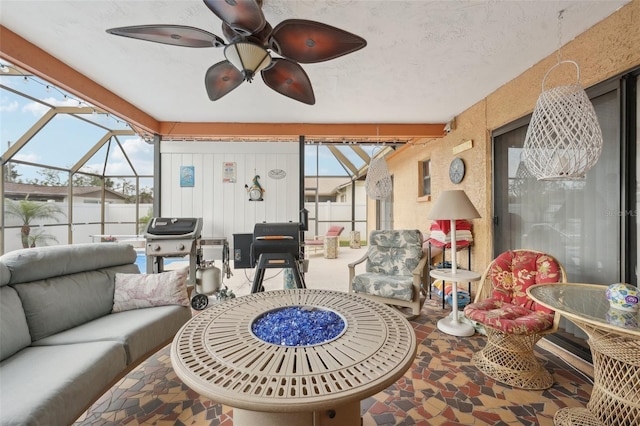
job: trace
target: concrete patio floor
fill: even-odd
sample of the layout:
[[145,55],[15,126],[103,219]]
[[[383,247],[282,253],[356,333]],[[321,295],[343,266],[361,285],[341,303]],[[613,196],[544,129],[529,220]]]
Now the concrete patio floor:
[[[338,257],[334,259],[326,259],[322,252],[313,253],[308,256],[308,270],[304,277],[307,288],[324,289],[348,292],[348,264],[357,260],[366,254],[367,247],[363,246],[359,249],[352,249],[348,247],[340,247]],[[237,296],[249,295],[256,269],[233,269],[233,260],[230,264],[233,275],[229,278],[223,277],[223,283]],[[266,269],[263,284],[266,290],[282,289],[284,285],[283,270],[274,268]],[[356,270],[364,273],[364,264],[360,264]]]

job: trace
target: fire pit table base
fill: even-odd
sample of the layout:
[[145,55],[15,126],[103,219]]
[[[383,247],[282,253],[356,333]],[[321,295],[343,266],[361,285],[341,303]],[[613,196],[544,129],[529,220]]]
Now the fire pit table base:
[[233,413],[233,421],[234,426],[300,426],[361,426],[360,409],[360,401],[338,407],[321,411],[290,413],[281,413],[261,412],[234,408]]

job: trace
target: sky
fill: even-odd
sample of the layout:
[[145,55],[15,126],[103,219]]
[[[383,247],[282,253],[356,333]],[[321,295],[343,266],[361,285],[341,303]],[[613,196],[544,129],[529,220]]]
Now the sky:
[[[94,107],[34,76],[9,75],[5,72],[13,65],[1,62],[0,85],[8,87],[0,89],[0,150],[2,154],[29,129],[53,106]],[[89,149],[106,133],[105,129],[90,124],[71,115],[58,115],[39,131],[32,139],[14,158],[19,160],[67,169],[76,164]],[[315,175],[317,170],[320,176],[342,176],[348,174],[325,146],[320,146],[317,151],[315,146],[307,145],[305,152],[305,171],[307,175]],[[153,175],[153,146],[147,143],[140,137],[136,135],[117,137],[139,175]],[[116,146],[111,146],[105,171],[107,176],[132,175],[132,170],[121,150]],[[110,114],[81,114],[84,119],[100,124],[109,129],[129,129],[128,123]],[[108,148],[104,147],[91,158],[83,169],[101,174],[105,165]],[[15,165],[22,181],[31,181],[42,178],[35,167]],[[356,167],[361,167],[365,163],[347,146],[337,146]],[[363,147],[370,154],[377,147]],[[12,90],[29,95],[26,97],[16,94]],[[319,159],[316,163],[316,152]]]
[[[10,89],[0,89],[0,151],[3,153],[43,116],[49,110],[49,106],[91,107],[87,103],[69,95],[35,77],[8,76],[0,74],[0,84]],[[32,139],[14,158],[19,160],[63,168],[69,168],[79,161],[82,157],[107,131],[70,115],[57,115],[38,133]],[[153,175],[153,147],[136,135],[119,137],[120,143],[136,168],[139,175]],[[131,175],[132,171],[120,149],[112,146],[106,171],[106,175]],[[85,119],[100,124],[109,129],[129,129],[127,123],[112,115],[102,114],[81,114]],[[86,168],[95,172],[102,171],[107,151],[105,146],[87,164]],[[18,172],[22,180],[30,180],[40,177],[33,167],[17,165]],[[33,99],[13,93],[11,89],[24,93]]]

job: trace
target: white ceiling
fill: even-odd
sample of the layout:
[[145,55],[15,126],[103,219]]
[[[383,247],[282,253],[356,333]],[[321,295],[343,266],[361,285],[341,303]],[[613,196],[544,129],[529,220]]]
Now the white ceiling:
[[224,59],[222,49],[189,49],[107,35],[106,28],[146,24],[176,24],[197,27],[222,36],[221,21],[199,0],[152,1],[148,0],[58,0],[54,1],[2,0],[0,4],[0,24],[28,40],[136,106],[159,121],[210,122],[359,123],[442,123],[446,122],[556,50],[559,46],[558,13],[564,8],[561,30],[562,44],[566,43],[618,9],[626,0],[573,1],[453,0],[444,1],[372,0],[264,0],[264,14],[272,26],[288,18],[310,19],[333,25],[367,39],[367,47],[349,55],[323,63],[302,65],[314,86],[316,105],[309,106],[280,95],[270,89],[257,77],[252,84],[245,83],[219,101],[210,102],[204,87],[204,73],[211,65]]

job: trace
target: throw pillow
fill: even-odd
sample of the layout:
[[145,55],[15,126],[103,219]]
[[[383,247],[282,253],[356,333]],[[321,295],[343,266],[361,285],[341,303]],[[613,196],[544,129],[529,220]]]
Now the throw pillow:
[[154,274],[134,274],[116,273],[115,280],[115,285],[114,302],[112,312],[114,313],[129,310],[156,306],[173,305],[190,306],[187,290],[186,281],[188,272],[187,268],[179,270]]

